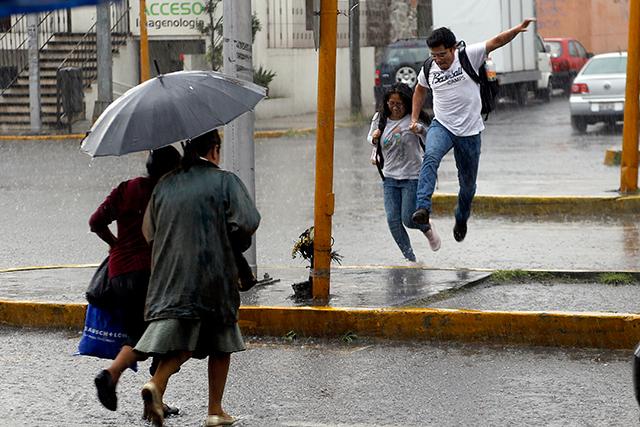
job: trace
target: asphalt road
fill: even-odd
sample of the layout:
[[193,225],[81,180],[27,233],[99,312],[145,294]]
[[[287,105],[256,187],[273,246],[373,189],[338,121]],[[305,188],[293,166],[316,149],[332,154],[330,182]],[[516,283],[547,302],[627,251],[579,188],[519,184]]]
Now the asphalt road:
[[[379,342],[357,339],[353,342],[314,340],[265,340],[249,338],[247,351],[233,356],[224,405],[228,412],[242,418],[238,426],[448,426],[471,425],[629,426],[638,424],[638,407],[633,395],[630,373],[631,351],[616,351],[513,347],[446,343],[407,343]],[[77,332],[28,330],[0,327],[0,358],[2,369],[0,393],[0,424],[4,426],[144,426],[141,416],[142,407],[139,391],[147,378],[148,362],[141,362],[139,373],[125,372],[118,389],[119,410],[114,413],[102,408],[95,395],[92,377],[106,364],[100,359],[73,355],[79,339]],[[182,415],[167,420],[166,426],[195,426],[201,424],[206,412],[206,362],[189,360],[170,382],[165,401],[181,408]]]
[[[122,180],[144,173],[145,154],[93,160],[79,152],[79,141],[0,141],[0,233],[2,237],[0,268],[36,265],[97,263],[106,255],[106,246],[88,230],[87,219],[112,188]],[[550,104],[536,103],[522,109],[501,109],[490,117],[484,135],[477,194],[592,195],[613,195],[619,181],[619,168],[602,165],[606,148],[620,146],[621,130],[590,126],[588,135],[574,135],[570,129],[567,98],[554,98]],[[435,254],[430,251],[425,238],[416,231],[410,232],[418,259],[429,267],[462,268],[517,268],[615,270],[635,270],[638,266],[640,232],[636,217],[599,218],[591,219],[564,217],[542,220],[531,218],[492,218],[473,216],[470,221],[468,237],[461,245],[452,239],[453,215],[434,216],[435,225],[444,239],[441,251]],[[300,233],[312,224],[315,160],[315,135],[256,140],[256,197],[263,219],[257,234],[258,265],[305,267],[305,262],[290,257],[293,243]],[[356,127],[336,129],[334,176],[336,205],[333,223],[334,246],[344,257],[345,265],[399,265],[404,261],[388,231],[383,208],[381,183],[376,170],[369,162],[370,149],[365,140],[368,124]],[[442,162],[438,192],[457,192],[454,158],[450,153]],[[291,117],[290,126],[309,126]]]

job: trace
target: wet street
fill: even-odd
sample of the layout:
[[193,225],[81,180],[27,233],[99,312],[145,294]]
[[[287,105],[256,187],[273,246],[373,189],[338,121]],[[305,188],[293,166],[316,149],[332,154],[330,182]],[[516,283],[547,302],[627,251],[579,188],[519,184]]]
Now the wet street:
[[[248,337],[248,350],[233,357],[225,403],[227,411],[242,418],[240,426],[302,426],[547,425],[637,425],[639,414],[631,383],[631,351],[526,347],[434,342],[405,343],[356,338],[351,344],[342,340],[270,339]],[[467,239],[460,245],[452,238],[453,215],[435,215],[435,223],[443,238],[442,250],[433,254],[419,232],[410,232],[418,258],[428,269],[397,270],[386,267],[405,264],[386,227],[379,174],[369,162],[370,149],[365,140],[368,124],[336,130],[334,185],[337,209],[333,218],[334,247],[344,258],[345,267],[331,276],[352,286],[331,303],[374,306],[396,297],[399,304],[483,275],[455,269],[639,270],[640,232],[636,216],[602,217],[471,217]],[[145,154],[92,160],[79,152],[79,141],[0,141],[0,267],[98,263],[107,253],[106,245],[88,230],[87,219],[112,188],[123,180],[144,173]],[[620,146],[621,130],[590,126],[588,135],[572,135],[566,98],[557,97],[549,104],[536,103],[519,110],[500,109],[490,117],[484,137],[477,194],[542,195],[614,195],[619,181],[619,168],[602,165],[605,149]],[[80,332],[21,329],[0,326],[0,380],[0,425],[83,426],[91,425],[142,426],[139,392],[147,377],[148,362],[141,363],[139,373],[126,372],[119,387],[119,412],[113,413],[102,408],[96,399],[92,379],[106,361],[74,356]],[[274,298],[288,299],[290,282],[306,279],[305,261],[290,258],[293,242],[313,221],[315,135],[256,140],[256,200],[263,217],[257,236],[259,272],[283,279],[276,286],[255,291],[244,303],[259,304]],[[593,303],[593,298],[608,298],[597,285],[584,289],[578,299],[569,285],[520,287],[517,294],[504,287],[480,287],[480,298],[470,302],[466,293],[431,306],[515,309],[559,309],[573,302],[577,308],[613,311],[635,311],[635,289],[616,288],[616,297],[603,304]],[[0,277],[0,298],[80,302],[91,268],[3,273]],[[167,426],[200,425],[206,411],[206,362],[191,361],[172,379],[166,400],[182,409],[182,415],[167,420]],[[438,192],[457,192],[456,170],[451,153],[441,165]],[[376,285],[367,271],[375,271]]]
[[[3,242],[0,254],[0,269],[19,266],[98,263],[106,253],[106,245],[90,232],[87,224],[89,216],[114,186],[122,180],[144,173],[145,154],[93,160],[79,152],[79,141],[0,141],[0,232]],[[591,126],[587,135],[572,135],[566,98],[555,97],[550,104],[535,103],[522,109],[500,109],[491,115],[484,133],[477,194],[544,195],[614,195],[619,183],[619,168],[603,165],[605,149],[621,146],[621,130]],[[596,218],[557,217],[544,219],[472,216],[467,239],[461,244],[454,241],[451,233],[453,214],[434,216],[435,225],[443,239],[442,249],[434,255],[421,234],[411,229],[410,234],[418,258],[428,267],[459,268],[513,268],[623,270],[637,270],[640,251],[640,232],[636,217]],[[303,260],[291,258],[291,249],[297,236],[313,223],[313,201],[315,161],[315,135],[256,140],[256,197],[263,219],[257,234],[258,265],[264,267],[305,267]],[[336,206],[333,221],[334,248],[344,256],[344,265],[403,265],[403,260],[388,231],[383,208],[381,184],[376,169],[369,162],[370,149],[365,140],[368,125],[336,129],[334,176]],[[453,156],[451,152],[442,162],[437,192],[457,192],[457,180]],[[289,125],[304,127],[310,123],[297,123],[293,117]]]
[[[638,425],[638,408],[633,395],[630,373],[631,351],[580,350],[440,343],[400,343],[357,340],[349,344],[340,341],[306,340],[290,342],[264,339],[248,339],[248,350],[233,356],[224,402],[227,412],[243,418],[237,426],[373,426],[482,425],[625,426]],[[142,407],[139,392],[147,377],[148,362],[141,362],[139,373],[125,372],[119,386],[119,410],[114,413],[102,408],[96,399],[92,378],[105,363],[94,358],[73,356],[78,340],[78,333],[1,328],[0,350],[3,370],[0,392],[0,424],[10,426],[32,425],[45,426],[145,426],[141,418]],[[167,420],[166,426],[197,426],[203,421],[206,410],[206,362],[189,360],[170,382],[166,401],[181,408],[182,415]]]

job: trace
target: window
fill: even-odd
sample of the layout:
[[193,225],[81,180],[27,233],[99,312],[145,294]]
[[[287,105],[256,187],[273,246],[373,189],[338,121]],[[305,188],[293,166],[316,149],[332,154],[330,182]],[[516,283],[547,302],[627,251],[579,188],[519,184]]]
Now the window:
[[539,52],[545,52],[545,48],[540,36],[538,36],[535,38],[536,50]]
[[576,41],[575,44],[576,47],[578,52],[578,56],[581,58],[587,58],[587,54],[586,50],[580,43]]
[[557,58],[562,56],[562,51],[563,51],[561,42],[553,41],[549,41],[545,43],[549,48],[552,56],[553,58]]
[[619,56],[617,57],[596,58],[588,63],[582,73],[583,75],[606,74],[625,74],[626,70],[627,56]]
[[575,57],[579,57],[579,53],[575,42],[571,41],[569,43],[569,55]]

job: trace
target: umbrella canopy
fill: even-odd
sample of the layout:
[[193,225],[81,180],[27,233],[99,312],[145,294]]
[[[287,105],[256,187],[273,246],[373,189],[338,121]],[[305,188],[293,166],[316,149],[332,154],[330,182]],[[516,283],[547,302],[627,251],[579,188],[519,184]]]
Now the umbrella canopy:
[[64,8],[69,8],[86,5],[101,3],[104,0],[0,0],[0,16],[6,16],[14,14],[32,13]]
[[193,138],[228,123],[242,114],[253,109],[266,94],[265,88],[255,84],[243,81],[212,71],[181,71],[155,77],[131,89],[113,102],[96,121],[82,143],[81,150],[95,157],[117,155],[159,148],[180,141]]

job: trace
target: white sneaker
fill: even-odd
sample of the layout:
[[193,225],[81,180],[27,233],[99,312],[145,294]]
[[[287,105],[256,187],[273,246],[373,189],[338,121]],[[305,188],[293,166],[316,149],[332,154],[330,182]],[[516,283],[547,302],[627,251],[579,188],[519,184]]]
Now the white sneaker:
[[434,250],[434,252],[439,250],[441,246],[441,240],[434,227],[433,223],[429,220],[430,228],[430,229],[425,232],[424,233],[429,242],[430,247],[433,252]]

